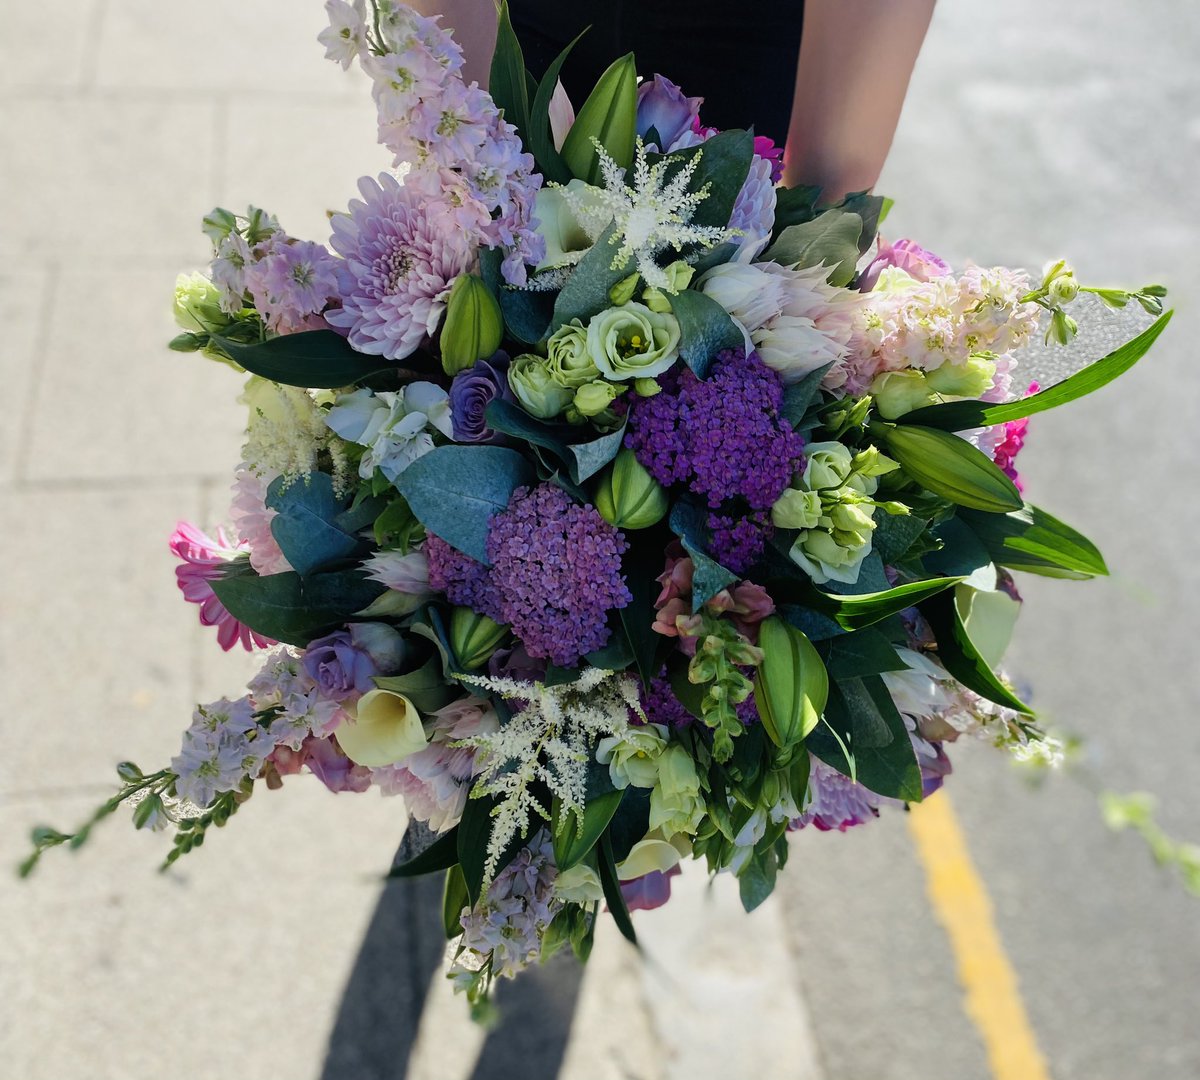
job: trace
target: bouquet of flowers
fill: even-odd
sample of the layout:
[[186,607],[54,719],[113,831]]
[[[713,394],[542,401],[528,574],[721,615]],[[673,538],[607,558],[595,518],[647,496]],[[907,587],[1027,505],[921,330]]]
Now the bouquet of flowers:
[[[1141,358],[1166,324],[1161,289],[1087,289],[1061,261],[1037,281],[1007,268],[954,270],[913,242],[878,238],[888,201],[862,192],[826,206],[815,189],[780,187],[781,149],[748,131],[705,128],[698,100],[659,76],[639,82],[632,55],[615,61],[574,115],[557,82],[567,52],[532,80],[502,4],[490,94],[460,78],[462,54],[448,32],[394,0],[328,0],[327,55],[371,76],[381,141],[395,154],[395,171],[359,181],[360,198],[332,217],[329,246],[289,236],[269,212],[215,210],[203,220],[215,250],[210,273],[179,279],[175,351],[201,353],[244,374],[248,427],[226,532],[181,523],[173,538],[179,587],[224,649],[263,650],[263,667],[242,696],[199,706],[176,758],[158,772],[121,764],[122,787],[77,834],[38,828],[26,873],[48,847],[83,841],[95,821],[129,802],[137,827],[175,829],[166,865],[199,846],[253,794],[305,769],[333,791],[397,793],[432,841],[391,874],[444,873],[446,935],[458,941],[450,974],[480,1004],[492,981],[568,944],[585,959],[603,906],[632,940],[631,910],[664,904],[682,859],[736,875],[747,911],[770,894],[794,829],[843,830],[934,794],[950,772],[949,744],[973,736],[1029,760],[1062,755],[998,665],[1020,606],[1013,571],[1080,579],[1107,572],[1098,550],[1071,527],[1024,501],[1014,465],[1029,416],[1101,387]],[[1160,318],[1118,350],[1047,389],[1021,380],[1015,353],[1037,333],[1065,343],[1077,328],[1067,308],[1084,291],[1115,307],[1134,302]]]

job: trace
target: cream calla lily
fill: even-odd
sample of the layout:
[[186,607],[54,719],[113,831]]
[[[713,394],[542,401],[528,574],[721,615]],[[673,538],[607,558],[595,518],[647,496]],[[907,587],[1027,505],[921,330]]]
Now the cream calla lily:
[[427,741],[421,716],[411,701],[404,695],[389,690],[378,689],[367,692],[358,702],[354,718],[338,727],[336,735],[339,745],[352,761],[363,766],[384,766],[397,763],[426,747]]
[[630,881],[652,872],[664,873],[678,865],[684,855],[690,854],[690,843],[685,836],[677,835],[669,841],[662,838],[662,833],[657,830],[635,844],[626,858],[616,866],[619,881]]
[[585,904],[603,899],[603,888],[596,870],[585,863],[580,863],[559,873],[554,883],[554,894],[564,902]]

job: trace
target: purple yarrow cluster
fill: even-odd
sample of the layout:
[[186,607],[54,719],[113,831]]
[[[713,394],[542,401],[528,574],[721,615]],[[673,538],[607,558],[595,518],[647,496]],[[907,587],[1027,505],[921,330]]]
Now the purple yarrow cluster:
[[719,563],[735,573],[744,573],[762,556],[766,542],[773,535],[774,529],[768,511],[757,511],[747,516],[734,516],[712,512],[708,517],[709,541],[711,554]]
[[717,355],[708,378],[701,381],[686,367],[663,380],[663,393],[633,402],[625,445],[634,451],[640,463],[663,485],[685,483],[692,492],[705,498],[713,511],[730,499],[743,498],[753,510],[767,511],[787,487],[803,460],[803,440],[780,415],[784,391],[779,377],[754,354],[737,348]]
[[499,592],[501,621],[509,624],[532,657],[543,657],[560,666],[573,666],[587,653],[605,646],[609,638],[608,612],[625,606],[633,599],[621,573],[621,557],[628,546],[621,532],[603,519],[594,507],[576,504],[563,490],[552,484],[516,489],[506,509],[491,519],[486,553],[492,564],[492,581]]
[[429,584],[433,590],[444,593],[452,604],[467,607],[496,621],[502,622],[499,595],[491,579],[491,571],[487,566],[460,552],[438,536],[430,534],[424,547],[429,567]]

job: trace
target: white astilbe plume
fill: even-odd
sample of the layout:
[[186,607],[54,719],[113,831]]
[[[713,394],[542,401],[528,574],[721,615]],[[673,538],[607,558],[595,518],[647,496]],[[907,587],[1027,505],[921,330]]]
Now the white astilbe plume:
[[514,838],[529,831],[532,812],[549,821],[550,809],[539,802],[529,788],[539,780],[562,802],[562,821],[582,818],[591,748],[597,739],[607,736],[621,737],[629,729],[629,710],[645,721],[635,680],[621,673],[589,667],[573,683],[551,686],[508,678],[460,676],[462,680],[506,699],[525,703],[497,731],[483,732],[455,742],[454,746],[475,748],[480,772],[470,797],[496,796],[500,801],[494,812],[484,876],[485,884],[493,879],[501,856]]
[[578,191],[566,187],[561,189],[571,211],[595,243],[610,225],[613,229],[609,244],[621,244],[611,264],[613,270],[623,270],[633,258],[646,284],[664,291],[675,292],[667,275],[654,258],[668,247],[677,250],[695,242],[708,249],[738,232],[722,227],[689,224],[697,208],[709,195],[710,183],[690,192],[688,186],[704,152],[702,148],[664,185],[669,158],[649,166],[641,138],[637,140],[633,187],[626,184],[626,170],[619,167],[595,137],[591,139],[599,157],[605,188],[588,187]]

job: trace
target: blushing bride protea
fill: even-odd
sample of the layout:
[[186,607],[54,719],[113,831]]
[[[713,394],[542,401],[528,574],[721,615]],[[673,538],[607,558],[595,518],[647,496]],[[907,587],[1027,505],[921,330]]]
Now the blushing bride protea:
[[434,198],[386,173],[376,179],[364,176],[357,185],[364,199],[351,201],[348,213],[333,216],[331,246],[346,261],[338,268],[342,308],[328,312],[327,322],[346,332],[351,345],[360,352],[395,360],[410,356],[437,328],[443,316],[449,288],[455,278],[474,263],[475,251],[463,231],[453,226],[453,216],[428,205]]

